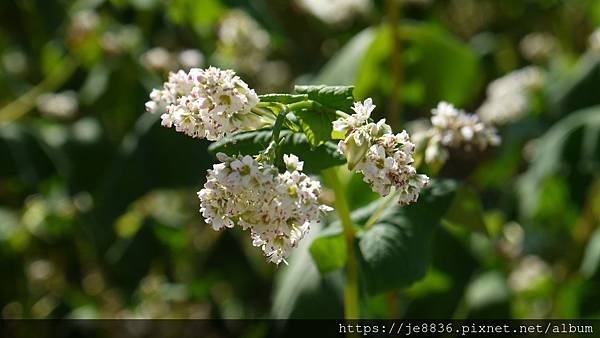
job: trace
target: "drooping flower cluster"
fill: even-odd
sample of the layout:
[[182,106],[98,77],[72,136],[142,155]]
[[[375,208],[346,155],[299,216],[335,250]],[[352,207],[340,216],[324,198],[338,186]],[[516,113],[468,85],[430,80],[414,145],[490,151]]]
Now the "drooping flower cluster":
[[242,130],[254,129],[260,126],[263,122],[250,111],[259,101],[257,94],[231,70],[223,70],[213,67],[206,69],[193,68],[187,73],[181,70],[176,73],[170,73],[168,82],[164,83],[163,89],[154,89],[150,94],[150,100],[146,104],[146,109],[151,112],[157,111],[161,106],[165,106],[165,112],[161,115],[162,125],[169,128],[174,126],[177,131],[196,138],[205,138],[209,140],[218,140],[223,137]]
[[336,133],[344,134],[345,138],[338,144],[338,150],[346,156],[349,168],[363,174],[364,181],[370,184],[373,190],[383,196],[389,195],[392,186],[399,192],[401,204],[407,204],[416,201],[420,191],[428,182],[428,176],[417,174],[413,164],[413,155],[415,147],[406,131],[397,134],[393,134],[390,126],[386,124],[384,118],[376,123],[368,122],[372,111],[375,107],[370,98],[362,102],[356,102],[352,108],[355,113],[348,117],[341,118],[333,122],[333,128]]
[[318,199],[321,189],[319,182],[310,178],[302,172],[303,164],[295,155],[283,155],[287,170],[281,174],[276,167],[266,162],[258,161],[249,155],[229,157],[221,153],[217,155],[221,163],[214,165],[213,169],[208,171],[207,181],[203,189],[198,192],[201,205],[201,211],[206,221],[216,230],[234,227],[237,223],[243,230],[250,230],[254,246],[260,247],[269,261],[278,264],[286,259],[291,248],[295,247],[309,230],[310,223],[318,221],[320,212],[331,210],[328,206],[319,204]]
[[502,77],[491,82],[487,89],[487,98],[477,112],[485,122],[496,124],[506,124],[517,120],[527,113],[531,105],[531,96],[534,91],[542,86],[544,81],[544,72],[538,68],[533,66],[528,67],[514,71]]
[[444,163],[448,157],[450,148],[459,149],[467,152],[476,150],[481,152],[489,146],[499,145],[500,139],[495,128],[490,126],[483,122],[477,114],[469,114],[462,110],[456,109],[453,105],[446,102],[440,102],[436,108],[432,109],[432,115],[431,120],[432,128],[420,133],[415,138],[426,144],[425,159],[426,163]]

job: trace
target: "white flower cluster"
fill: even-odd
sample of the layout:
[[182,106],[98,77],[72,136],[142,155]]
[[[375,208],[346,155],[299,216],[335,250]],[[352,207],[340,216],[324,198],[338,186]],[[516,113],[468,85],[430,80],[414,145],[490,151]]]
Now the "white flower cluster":
[[207,181],[202,189],[198,193],[201,205],[200,210],[208,223],[216,230],[232,227],[236,224],[245,230],[250,230],[254,246],[260,247],[269,261],[278,264],[286,259],[291,248],[295,247],[308,231],[311,222],[318,221],[320,212],[332,210],[328,206],[319,204],[318,199],[321,190],[320,183],[302,173],[303,163],[294,155],[283,155],[287,170],[281,174],[276,167],[266,162],[259,162],[249,155],[233,157],[220,153],[217,156],[221,163],[214,165],[213,169],[208,171]]
[[257,94],[231,70],[223,70],[213,67],[206,69],[193,68],[187,73],[181,70],[176,73],[170,73],[168,81],[162,90],[154,89],[150,94],[150,100],[146,104],[146,109],[151,112],[155,112],[162,106],[166,106],[165,111],[161,116],[163,126],[170,127],[174,126],[176,131],[184,133],[189,136],[211,140],[217,140],[238,131],[254,129],[261,126],[262,121],[250,111],[259,101]]
[[254,19],[243,11],[235,9],[228,12],[220,23],[218,31],[218,47],[220,52],[224,55],[233,59],[232,61],[242,70],[246,72],[253,73],[257,72],[264,61],[270,44],[270,38],[269,33],[262,28]]
[[502,77],[491,82],[487,89],[487,99],[477,112],[485,122],[496,124],[506,124],[517,120],[527,113],[530,108],[530,98],[533,91],[541,87],[543,84],[545,76],[542,70],[533,66],[529,66],[522,69],[514,71]]
[[345,139],[339,142],[338,149],[347,157],[349,167],[363,174],[364,181],[370,184],[373,190],[383,196],[388,195],[393,186],[400,193],[400,204],[406,204],[416,201],[420,191],[428,182],[428,176],[417,174],[413,164],[413,155],[415,147],[405,130],[398,134],[393,134],[390,126],[385,123],[385,118],[376,123],[368,122],[371,113],[375,107],[370,98],[362,102],[356,102],[352,108],[355,113],[348,117],[339,119],[333,122],[334,131],[345,135]]
[[426,143],[425,158],[426,163],[444,163],[447,159],[449,155],[448,148],[460,149],[467,151],[471,151],[476,150],[483,151],[489,146],[499,145],[500,139],[495,128],[490,126],[483,122],[477,114],[469,114],[462,110],[456,109],[453,105],[446,102],[440,102],[436,108],[432,109],[432,115],[431,120],[432,128],[414,137]]
[[330,0],[326,1],[318,0],[296,0],[297,5],[324,22],[331,24],[337,24],[345,22],[358,15],[364,15],[370,12],[372,5],[370,0]]

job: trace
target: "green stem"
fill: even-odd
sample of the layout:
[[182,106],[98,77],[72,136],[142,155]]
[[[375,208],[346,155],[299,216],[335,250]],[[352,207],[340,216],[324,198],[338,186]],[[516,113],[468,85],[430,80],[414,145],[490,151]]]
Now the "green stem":
[[335,206],[343,227],[343,232],[346,244],[347,255],[346,270],[346,283],[344,291],[344,300],[345,320],[351,320],[360,319],[358,279],[358,263],[355,251],[355,234],[347,201],[344,189],[337,172],[337,168],[331,168],[323,171],[324,176],[331,186],[334,192],[335,198]]
[[397,190],[394,190],[394,192],[390,193],[386,198],[381,204],[373,213],[369,218],[363,227],[365,231],[372,227],[375,222],[379,219],[381,215],[387,208],[391,202],[398,194]]
[[319,104],[317,102],[310,100],[306,100],[304,101],[297,102],[290,104],[288,104],[287,107],[289,111],[293,111],[297,110],[314,108],[316,104]]
[[272,137],[272,141],[278,144],[279,140],[280,132],[282,128],[285,121],[288,110],[285,108],[281,110],[277,116],[277,118],[273,127]]

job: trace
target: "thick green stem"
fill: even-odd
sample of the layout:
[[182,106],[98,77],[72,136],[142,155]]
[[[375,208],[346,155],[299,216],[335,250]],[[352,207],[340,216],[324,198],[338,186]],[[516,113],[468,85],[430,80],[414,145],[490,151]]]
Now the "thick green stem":
[[377,221],[383,213],[387,208],[391,202],[398,194],[397,190],[395,190],[385,198],[385,199],[382,203],[369,218],[363,227],[365,231],[371,228]]
[[347,255],[346,270],[346,283],[344,293],[344,300],[345,320],[351,320],[360,319],[359,297],[358,278],[358,264],[355,249],[355,234],[347,201],[344,189],[338,175],[337,168],[329,168],[322,173],[333,189],[335,196],[335,206],[343,227],[343,232],[346,244]]

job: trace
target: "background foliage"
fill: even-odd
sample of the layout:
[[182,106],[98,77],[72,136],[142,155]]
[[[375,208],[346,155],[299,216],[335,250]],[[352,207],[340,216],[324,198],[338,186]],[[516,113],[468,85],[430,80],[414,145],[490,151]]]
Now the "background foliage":
[[[356,85],[354,96],[375,98],[377,112],[402,129],[406,122],[429,117],[429,110],[444,99],[473,112],[484,101],[486,84],[505,73],[532,63],[547,69],[550,78],[532,114],[500,129],[504,144],[475,161],[451,161],[441,172],[444,178],[410,208],[389,207],[381,219],[362,233],[357,243],[362,274],[363,315],[369,318],[407,317],[416,318],[580,318],[600,317],[600,180],[600,53],[588,46],[588,37],[600,23],[600,0],[402,0],[398,23],[385,16],[393,1],[367,1],[368,8],[331,21],[294,1],[248,0],[85,0],[73,1],[13,0],[0,3],[0,309],[2,318],[111,318],[115,317],[174,318],[236,318],[341,317],[344,251],[339,225],[332,215],[323,229],[316,226],[286,266],[270,266],[238,231],[215,232],[202,222],[195,195],[213,161],[207,142],[194,140],[159,126],[158,117],[142,111],[150,89],[159,85],[169,70],[209,64],[234,68],[260,93],[290,92],[294,84]],[[344,175],[355,222],[362,224],[377,207],[376,197],[358,176]],[[533,32],[548,34],[554,43],[551,51],[540,57],[527,49],[523,40]],[[317,174],[322,163],[307,163],[307,170]],[[229,35],[222,31],[239,25],[242,29]],[[393,31],[398,33],[401,49],[393,44]],[[319,146],[317,133],[307,141]],[[322,144],[320,151],[332,151]]]

